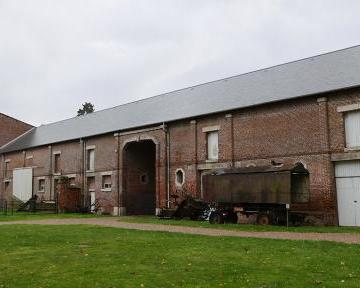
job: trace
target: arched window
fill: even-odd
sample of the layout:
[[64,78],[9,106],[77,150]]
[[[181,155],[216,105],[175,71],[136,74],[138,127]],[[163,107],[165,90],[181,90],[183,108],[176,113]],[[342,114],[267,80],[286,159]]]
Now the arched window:
[[185,178],[184,171],[181,169],[177,169],[175,175],[175,181],[177,186],[182,186],[184,184]]

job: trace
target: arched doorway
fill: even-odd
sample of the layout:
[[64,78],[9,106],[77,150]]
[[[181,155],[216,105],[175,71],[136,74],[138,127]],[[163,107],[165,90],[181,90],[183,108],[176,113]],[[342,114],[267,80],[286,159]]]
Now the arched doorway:
[[156,144],[151,140],[144,140],[137,142],[130,142],[124,147],[123,154],[123,181],[125,206],[128,215],[154,215],[156,207]]

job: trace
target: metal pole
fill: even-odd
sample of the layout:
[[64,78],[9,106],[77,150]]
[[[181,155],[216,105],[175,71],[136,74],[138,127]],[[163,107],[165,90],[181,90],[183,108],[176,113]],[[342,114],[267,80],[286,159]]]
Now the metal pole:
[[287,227],[289,227],[289,214],[288,211],[289,213],[290,204],[286,204],[286,219]]

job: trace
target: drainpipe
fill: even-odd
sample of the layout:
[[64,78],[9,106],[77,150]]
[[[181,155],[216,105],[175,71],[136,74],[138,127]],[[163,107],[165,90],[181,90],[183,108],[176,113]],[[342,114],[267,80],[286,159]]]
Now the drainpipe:
[[169,208],[170,206],[170,137],[168,129],[164,122],[163,123],[163,131],[165,132],[166,146],[166,165],[167,169],[166,173],[167,183],[167,202],[166,207]]
[[52,146],[50,145],[48,146],[49,160],[49,168],[48,172],[50,184],[49,195],[49,200],[52,200],[53,182],[53,177],[52,170],[53,172],[52,152]]
[[121,216],[120,213],[120,191],[120,152],[121,154],[120,147],[120,138],[119,133],[114,133],[114,135],[116,139],[116,149],[115,153],[116,157],[116,165],[117,173],[116,177],[117,195],[117,216]]
[[[79,139],[80,153],[80,157],[78,165],[79,165],[80,172],[81,190],[80,194],[84,195],[84,179],[83,162],[83,139],[81,138]],[[81,195],[80,197],[80,203],[81,201]],[[84,203],[84,198],[83,201]]]
[[81,157],[80,161],[81,177],[81,182],[83,198],[83,203],[84,207],[87,207],[87,199],[88,195],[86,187],[86,182],[87,184],[86,177],[86,169],[85,165],[86,165],[85,161],[86,157],[86,142],[82,137],[80,140]]

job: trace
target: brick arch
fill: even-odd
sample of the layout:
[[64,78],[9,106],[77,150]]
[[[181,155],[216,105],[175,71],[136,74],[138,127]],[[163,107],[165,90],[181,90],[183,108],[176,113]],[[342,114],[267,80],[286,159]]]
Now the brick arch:
[[[125,209],[125,214],[155,214],[155,212],[159,207],[159,187],[160,177],[159,172],[160,150],[160,144],[156,137],[149,135],[142,135],[140,136],[130,137],[121,143],[121,163],[120,163],[122,172],[121,183],[121,205],[124,212]],[[149,177],[149,182],[145,184],[140,182],[141,175],[146,173],[146,177]],[[127,161],[134,161],[134,164],[127,163]],[[154,147],[150,147],[152,143]],[[153,210],[152,213],[148,211]]]
[[145,134],[146,135],[135,136],[127,138],[126,140],[122,142],[121,149],[122,153],[124,149],[128,144],[135,142],[137,142],[149,140],[153,141],[155,145],[159,145],[160,142],[159,142],[157,138],[151,135]]

